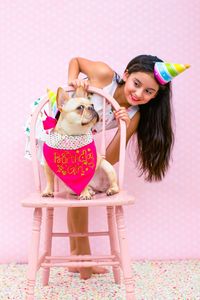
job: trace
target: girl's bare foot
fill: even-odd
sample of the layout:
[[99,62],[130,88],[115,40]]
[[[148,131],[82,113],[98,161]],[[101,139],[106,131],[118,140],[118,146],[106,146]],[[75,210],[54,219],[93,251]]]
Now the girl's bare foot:
[[86,280],[90,278],[91,278],[92,274],[92,268],[80,268],[80,279]]
[[103,267],[97,266],[93,267],[92,268],[92,274],[102,274],[109,273],[109,270]]
[[67,268],[68,272],[77,273],[79,273],[79,269],[75,267],[69,267]]
[[[96,267],[89,268],[82,268],[70,267],[68,268],[68,272],[77,273],[82,273],[82,274],[85,273],[83,274],[89,273],[88,270],[89,269],[91,269],[90,273],[93,274],[104,274],[109,272],[108,269],[107,269],[103,267],[95,266]],[[85,269],[88,271],[86,272],[80,272],[80,270],[83,271]],[[90,276],[89,279],[91,276],[90,274]],[[79,275],[81,276],[81,274]],[[82,279],[84,279],[83,277]]]

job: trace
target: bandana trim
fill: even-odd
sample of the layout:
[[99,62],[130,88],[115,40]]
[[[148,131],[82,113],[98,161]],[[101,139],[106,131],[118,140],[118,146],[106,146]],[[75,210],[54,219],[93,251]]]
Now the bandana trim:
[[47,137],[46,143],[49,147],[58,149],[73,150],[78,149],[89,144],[93,141],[93,137],[92,132],[90,132],[87,134],[71,136],[69,135],[61,135],[60,133],[56,132],[52,131],[54,132],[50,132],[50,133]]

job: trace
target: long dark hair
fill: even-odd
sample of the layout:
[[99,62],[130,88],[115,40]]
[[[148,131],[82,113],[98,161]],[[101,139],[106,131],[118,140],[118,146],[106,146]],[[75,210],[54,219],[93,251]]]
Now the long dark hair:
[[[140,115],[140,119],[137,131],[138,152],[137,153],[137,164],[141,173],[141,175],[144,174],[147,181],[160,181],[165,175],[168,168],[174,141],[174,136],[172,128],[172,116],[171,95],[172,97],[171,88],[171,83],[167,83],[166,85],[160,85],[158,81],[159,86],[159,90],[155,98],[151,100],[146,104],[139,106]],[[161,60],[155,56],[147,55],[140,55],[130,61],[126,68],[129,74],[137,72],[153,73],[155,62],[161,62]],[[119,84],[125,84],[122,80]]]

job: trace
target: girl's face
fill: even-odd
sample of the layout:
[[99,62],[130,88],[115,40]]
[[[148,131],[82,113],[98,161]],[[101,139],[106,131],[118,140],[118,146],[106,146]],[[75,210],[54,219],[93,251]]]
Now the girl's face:
[[151,73],[137,72],[129,74],[127,73],[129,72],[125,72],[123,78],[125,82],[124,88],[124,92],[126,99],[129,104],[134,106],[148,103],[151,99],[155,98],[157,94],[159,89],[159,85],[156,81],[153,74]]

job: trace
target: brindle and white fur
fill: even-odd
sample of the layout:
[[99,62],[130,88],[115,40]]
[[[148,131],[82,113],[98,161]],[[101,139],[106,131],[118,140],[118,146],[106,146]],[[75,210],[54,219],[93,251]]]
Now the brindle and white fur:
[[[87,134],[93,126],[98,120],[98,115],[90,101],[87,97],[87,94],[84,89],[80,87],[76,91],[75,97],[71,98],[69,97],[68,93],[61,88],[58,88],[56,100],[58,109],[60,111],[60,115],[56,126],[54,131],[64,135],[74,135]],[[114,169],[112,165],[97,153],[97,160],[96,171],[103,171],[103,173],[107,175],[107,179],[108,185],[105,191],[108,196],[119,192],[119,188],[117,182],[117,177]],[[53,197],[54,187],[54,174],[47,164],[46,162],[44,167],[47,184],[42,194],[43,197]],[[81,193],[79,197],[81,199],[91,199],[94,194],[94,192],[88,184]]]

